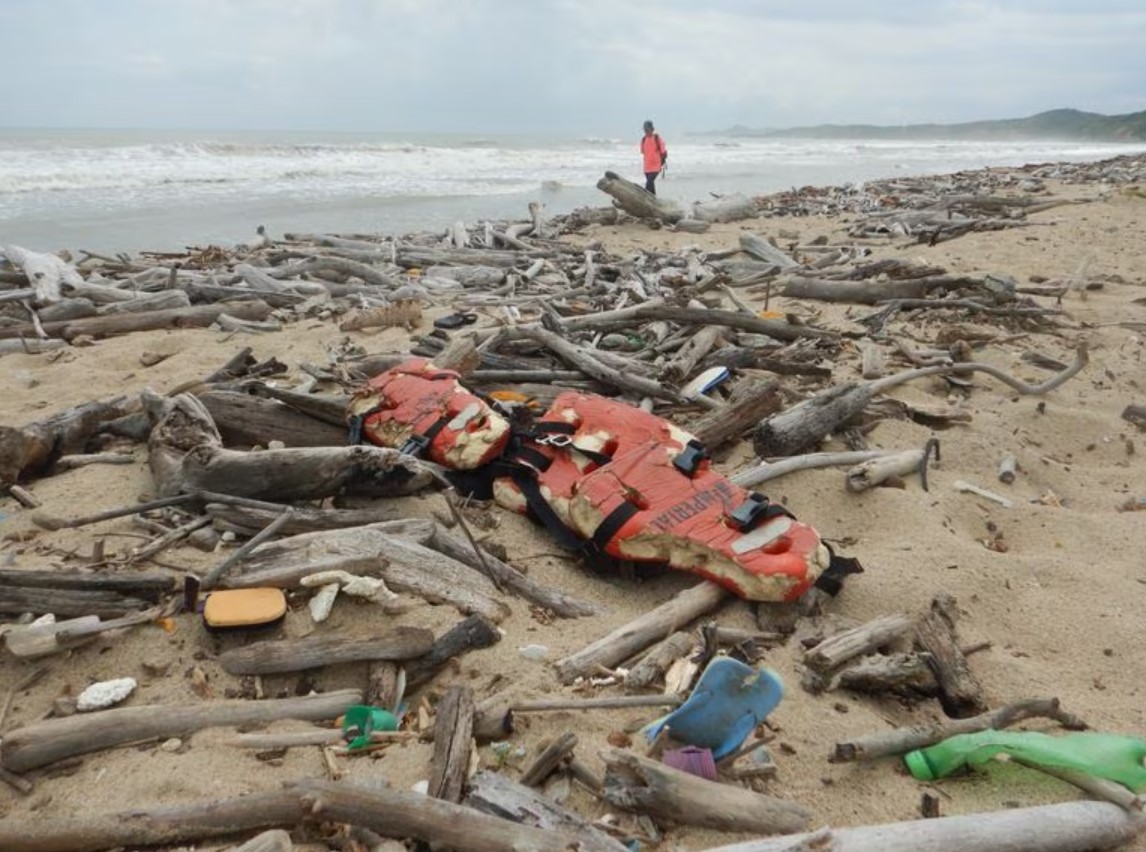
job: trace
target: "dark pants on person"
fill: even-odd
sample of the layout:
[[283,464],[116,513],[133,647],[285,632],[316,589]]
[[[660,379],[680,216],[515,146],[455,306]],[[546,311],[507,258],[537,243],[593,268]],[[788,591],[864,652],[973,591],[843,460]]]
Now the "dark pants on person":
[[656,196],[655,181],[659,174],[659,172],[645,172],[646,182],[645,189],[651,194]]

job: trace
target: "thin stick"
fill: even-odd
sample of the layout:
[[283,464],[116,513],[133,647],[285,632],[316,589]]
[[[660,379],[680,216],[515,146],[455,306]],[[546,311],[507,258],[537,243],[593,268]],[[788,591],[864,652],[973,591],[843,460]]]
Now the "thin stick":
[[619,708],[678,706],[683,700],[677,695],[656,695],[652,696],[632,695],[583,699],[557,699],[522,702],[511,706],[511,711],[520,713],[565,710],[581,710]]
[[896,451],[876,450],[830,453],[814,453],[791,457],[772,462],[766,462],[738,472],[729,478],[733,483],[743,488],[749,488],[760,484],[798,471],[818,468],[859,464],[892,454]]
[[873,759],[884,756],[900,754],[937,743],[954,735],[1006,727],[1028,718],[1039,717],[1053,719],[1069,729],[1082,730],[1088,726],[1081,719],[1062,710],[1058,699],[1032,699],[1014,703],[970,718],[879,732],[836,744],[829,760],[834,763]]
[[1130,812],[1139,812],[1143,810],[1143,799],[1121,785],[1103,778],[1094,777],[1078,771],[1043,765],[1014,756],[1010,756],[1011,761],[1067,782],[1101,799],[1112,802]]
[[46,530],[55,530],[67,528],[75,528],[121,517],[181,504],[197,499],[196,495],[190,494],[182,494],[174,496],[145,502],[70,519],[57,518],[40,513],[36,513],[32,519],[35,524]]
[[204,516],[196,518],[189,522],[170,530],[155,540],[133,551],[129,561],[135,562],[150,558],[167,549],[188,536],[196,530],[208,525],[212,522],[212,518]]
[[201,580],[201,588],[208,590],[214,587],[226,572],[252,552],[257,547],[272,537],[289,521],[294,517],[294,508],[288,508],[270,524],[261,530],[220,564],[207,573]]
[[4,704],[0,712],[0,735],[4,733],[6,721],[17,693],[32,686],[46,675],[49,670],[46,668],[40,668],[33,671],[20,681],[10,687],[6,696]]
[[1078,344],[1074,363],[1048,380],[1036,385],[1031,385],[1010,376],[992,365],[972,362],[925,367],[907,371],[872,382],[867,386],[875,393],[881,393],[891,388],[915,379],[935,375],[960,375],[972,372],[983,372],[995,378],[1023,395],[1041,395],[1057,388],[1082,370],[1089,362],[1088,345],[1085,341]]

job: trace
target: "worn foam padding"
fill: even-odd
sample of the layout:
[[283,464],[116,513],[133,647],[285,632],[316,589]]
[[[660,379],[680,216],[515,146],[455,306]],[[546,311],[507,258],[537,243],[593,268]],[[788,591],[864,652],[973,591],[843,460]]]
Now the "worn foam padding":
[[213,630],[237,629],[270,626],[280,621],[285,617],[287,606],[285,595],[280,588],[257,588],[228,590],[213,592],[206,598],[203,611],[203,620],[207,627]]
[[687,701],[666,716],[654,722],[645,729],[651,743],[667,725],[671,739],[700,748],[710,749],[716,761],[738,749],[751,733],[779,704],[783,696],[783,685],[779,675],[767,668],[756,669],[730,657],[717,657],[709,663]]
[[382,373],[370,380],[366,388],[353,399],[348,409],[348,416],[352,422],[361,419],[362,439],[383,447],[403,449],[411,439],[424,436],[432,430],[436,430],[421,455],[452,470],[472,470],[490,462],[502,453],[510,436],[510,424],[484,401],[461,386],[456,372],[438,369],[426,359],[415,358]]

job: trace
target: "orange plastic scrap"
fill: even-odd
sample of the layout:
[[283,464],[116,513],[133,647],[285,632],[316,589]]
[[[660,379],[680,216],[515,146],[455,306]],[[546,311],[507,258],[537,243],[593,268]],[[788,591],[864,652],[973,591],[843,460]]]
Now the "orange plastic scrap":
[[608,554],[619,559],[668,563],[671,567],[704,576],[746,599],[766,601],[791,601],[801,596],[829,565],[830,553],[813,527],[800,523],[758,495],[748,493],[712,470],[706,457],[694,463],[691,475],[673,463],[682,453],[667,444],[651,442],[629,452],[581,478],[568,505],[568,516],[575,534],[590,540],[606,526],[616,527],[599,545]]
[[[568,391],[557,396],[546,413],[535,422],[535,437],[528,444],[528,451],[516,455],[514,460],[533,469],[543,497],[567,525],[567,504],[576,483],[588,473],[618,454],[623,454],[647,442],[656,441],[677,449],[683,448],[693,437],[665,419],[628,404],[597,395]],[[514,479],[503,477],[495,480],[493,488],[496,501],[505,508],[521,513],[527,512],[526,500]]]
[[461,386],[456,372],[438,369],[426,359],[412,359],[373,378],[351,403],[348,410],[352,430],[360,429],[360,438],[380,446],[398,449],[422,456],[453,470],[471,470],[491,462],[502,453],[510,437],[510,424],[484,401]]

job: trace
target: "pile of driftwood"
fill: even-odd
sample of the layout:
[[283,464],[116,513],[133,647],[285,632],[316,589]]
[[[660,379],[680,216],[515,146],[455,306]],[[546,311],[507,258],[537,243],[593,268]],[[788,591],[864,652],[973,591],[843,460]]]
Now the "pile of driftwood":
[[[1045,395],[1087,366],[1087,347],[1060,301],[1065,290],[1093,284],[1083,268],[1069,281],[1028,288],[1004,277],[958,275],[908,259],[871,260],[860,242],[782,245],[746,230],[726,251],[643,252],[623,257],[561,237],[630,217],[684,231],[703,231],[711,222],[815,211],[816,205],[854,203],[867,214],[851,236],[910,235],[933,242],[973,230],[1022,224],[1043,202],[1039,171],[985,172],[989,195],[964,176],[930,179],[756,200],[720,198],[685,211],[609,173],[600,184],[616,205],[550,218],[535,204],[528,220],[399,237],[290,234],[230,250],[114,257],[86,253],[78,262],[8,246],[0,273],[0,351],[36,352],[142,329],[215,324],[223,333],[262,334],[305,316],[336,322],[347,335],[322,364],[258,361],[250,346],[198,382],[164,397],[148,392],[92,402],[20,427],[0,427],[0,481],[17,500],[36,509],[35,480],[82,464],[123,463],[131,443],[146,443],[155,500],[77,517],[38,512],[35,523],[50,531],[131,516],[150,538],[114,554],[97,541],[90,556],[57,570],[8,569],[0,572],[0,608],[7,654],[45,659],[121,629],[180,615],[183,587],[155,562],[170,547],[195,546],[220,556],[198,579],[204,589],[277,586],[306,596],[317,622],[337,594],[359,594],[386,608],[409,594],[458,609],[458,622],[439,636],[420,628],[394,628],[357,642],[330,630],[305,639],[264,641],[227,651],[218,661],[226,672],[252,678],[337,664],[361,665],[362,687],[303,698],[210,700],[194,706],[127,706],[73,716],[66,702],[42,720],[5,732],[0,743],[0,778],[27,792],[41,768],[130,742],[276,719],[330,720],[355,703],[392,707],[419,695],[451,659],[497,644],[510,597],[523,598],[544,621],[596,615],[599,606],[528,578],[491,542],[479,543],[441,470],[393,450],[347,444],[346,403],[363,380],[416,354],[458,371],[475,390],[512,390],[523,405],[543,407],[566,387],[617,396],[673,419],[716,452],[749,437],[760,461],[733,474],[747,488],[808,467],[844,466],[840,485],[853,493],[927,474],[937,441],[896,451],[870,450],[865,437],[887,418],[909,418],[936,431],[970,421],[959,400],[983,382],[999,382],[1016,394]],[[760,647],[800,637],[806,646],[807,688],[882,691],[940,701],[952,724],[837,744],[838,761],[898,754],[948,736],[1041,715],[1078,727],[1051,699],[991,711],[956,636],[953,601],[943,596],[919,619],[900,614],[846,629],[818,619],[828,596],[816,589],[794,605],[759,605],[756,633],[722,628],[716,616],[730,593],[705,581],[556,663],[556,677],[579,695],[531,701],[452,685],[409,731],[375,736],[433,739],[428,796],[336,783],[346,744],[326,728],[302,735],[239,735],[236,748],[323,748],[334,780],[301,779],[281,791],[110,814],[0,821],[0,848],[63,852],[187,842],[268,830],[240,849],[290,849],[286,827],[341,824],[358,848],[388,849],[386,837],[472,850],[623,849],[625,840],[656,841],[673,822],[768,835],[798,832],[811,824],[807,809],[771,794],[776,769],[749,758],[763,741],[756,737],[719,765],[719,783],[680,772],[646,755],[610,748],[602,779],[577,758],[574,730],[549,744],[515,780],[500,772],[470,773],[472,743],[511,738],[515,715],[592,707],[672,707],[684,700],[706,661],[723,652],[754,662]],[[748,842],[727,849],[1076,849],[1123,843],[1143,826],[1134,800],[1070,778],[1115,804],[1088,802]],[[1050,374],[1033,385],[978,359],[975,349],[1015,330],[1074,352],[1065,362],[1032,347],[1027,359]],[[544,796],[542,786],[555,775],[570,778],[633,819],[592,821]],[[449,521],[398,517],[387,498],[439,490]],[[409,351],[367,354],[365,329],[409,328]],[[935,402],[909,404],[886,395],[892,388],[926,377],[942,381]],[[1140,161],[1110,163],[1101,176],[1141,174]],[[826,436],[843,437],[849,452],[818,453]],[[1001,454],[999,480],[1014,480],[1015,459]],[[988,499],[1007,499],[968,482],[960,486]],[[832,313],[831,303],[867,307]],[[858,361],[860,379],[839,368]]]

